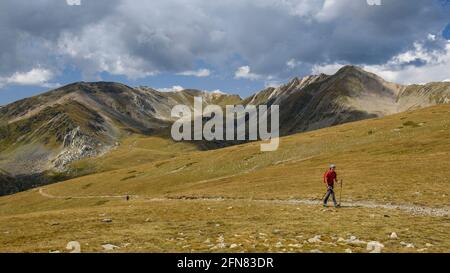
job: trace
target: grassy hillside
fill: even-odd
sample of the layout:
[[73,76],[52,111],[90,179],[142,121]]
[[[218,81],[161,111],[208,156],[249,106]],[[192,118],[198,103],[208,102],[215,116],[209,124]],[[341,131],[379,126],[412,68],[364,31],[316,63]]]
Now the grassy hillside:
[[[101,243],[112,243],[121,247],[118,251],[309,251],[365,251],[365,244],[346,239],[353,235],[364,241],[377,240],[385,245],[385,251],[404,252],[448,252],[450,248],[449,190],[448,166],[450,162],[450,105],[442,105],[381,118],[362,121],[282,138],[278,152],[260,153],[258,142],[209,151],[195,151],[194,147],[137,137],[130,138],[115,151],[94,163],[87,160],[80,164],[80,169],[93,166],[102,172],[10,196],[0,198],[0,231],[7,235],[0,237],[0,251],[37,251],[64,250],[65,243],[71,240],[81,240],[86,251],[102,251]],[[338,177],[344,179],[343,210],[323,209],[314,203],[322,197],[325,189],[320,178],[330,162],[337,164]],[[440,209],[444,214],[423,213],[419,215],[414,213],[417,208]],[[399,240],[389,239],[388,234],[398,232]],[[121,195],[131,194],[132,200],[127,203]],[[321,242],[307,239],[321,234]],[[102,218],[112,218],[112,223],[102,223]],[[226,248],[221,248],[222,235],[225,239]],[[414,243],[414,249],[401,243]]]
[[[239,104],[280,105],[280,134],[284,136],[370,118],[381,117],[392,114],[439,104],[444,104],[450,101],[450,83],[431,83],[424,85],[405,86],[387,82],[376,75],[354,66],[345,66],[333,75],[314,75],[301,78],[295,78],[289,82],[276,88],[267,88],[243,100],[237,95],[188,89],[174,92],[163,92],[147,87],[132,88],[123,84],[111,82],[80,82],[67,85],[33,97],[12,103],[0,108],[0,168],[7,171],[21,182],[21,190],[83,175],[122,168],[123,164],[114,165],[114,160],[100,158],[101,166],[94,160],[83,160],[89,158],[96,158],[117,148],[117,144],[139,134],[148,136],[168,138],[171,124],[177,119],[171,116],[173,106],[183,104],[193,109],[195,97],[202,97],[204,107],[212,104],[221,106]],[[198,145],[197,150],[211,150],[244,143],[244,142],[217,141],[193,143]],[[153,149],[149,157],[138,155],[137,158],[147,163],[170,158]],[[125,154],[123,160],[133,160],[135,151],[131,152],[120,150],[112,156],[120,161],[121,154]],[[285,160],[288,153],[297,149],[289,149],[273,154],[268,160]],[[230,157],[226,167],[221,170],[224,174],[234,172],[235,158]],[[202,157],[215,155],[202,153],[197,160],[200,169],[206,169],[210,167]],[[247,159],[246,166],[252,168],[269,168],[270,162],[255,166]],[[192,176],[193,181],[211,178],[206,171],[201,177]],[[217,164],[210,171],[216,176]],[[166,168],[158,168],[162,173],[167,172]],[[238,163],[242,156],[238,153],[236,158]],[[67,167],[74,162],[73,170]],[[0,193],[5,191],[0,183]]]
[[83,159],[70,164],[68,173],[77,176],[93,173],[99,173],[114,170],[121,169],[125,166],[130,167],[173,158],[177,157],[183,154],[199,150],[199,146],[194,143],[182,142],[175,142],[165,136],[145,136],[136,134],[132,134],[124,139],[114,150],[100,157]]
[[[258,142],[211,151],[183,153],[173,158],[159,160],[145,164],[145,155],[129,158],[126,152],[113,153],[111,159],[108,155],[103,159],[106,169],[120,161],[125,168],[83,177],[48,187],[47,191],[59,195],[84,195],[107,194],[116,195],[131,194],[152,196],[171,195],[216,195],[236,197],[290,198],[288,197],[314,198],[322,190],[321,177],[330,162],[337,163],[339,177],[345,179],[347,197],[354,199],[388,200],[392,202],[407,202],[425,205],[439,205],[445,203],[448,183],[446,167],[449,163],[450,143],[450,117],[450,106],[439,106],[379,119],[363,121],[307,133],[282,138],[279,151],[269,153],[261,153]],[[87,183],[92,184],[88,190],[84,187]],[[134,178],[127,178],[133,173]]]

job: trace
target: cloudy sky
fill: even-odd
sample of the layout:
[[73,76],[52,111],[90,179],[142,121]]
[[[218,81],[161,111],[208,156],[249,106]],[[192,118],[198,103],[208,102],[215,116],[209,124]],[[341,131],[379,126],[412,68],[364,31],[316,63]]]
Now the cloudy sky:
[[236,93],[244,97],[266,86],[276,85],[293,77],[316,73],[333,73],[344,64],[355,64],[377,73],[389,80],[401,83],[419,83],[450,80],[450,0],[380,0],[382,5],[369,5],[367,0],[227,0],[221,1],[199,0],[0,0],[0,105],[76,81],[117,81],[134,86],[145,85],[164,90],[188,88]]

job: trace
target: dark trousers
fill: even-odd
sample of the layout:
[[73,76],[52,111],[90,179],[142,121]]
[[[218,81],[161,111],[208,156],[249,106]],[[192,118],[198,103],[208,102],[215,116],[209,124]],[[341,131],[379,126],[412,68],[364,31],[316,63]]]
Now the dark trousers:
[[337,206],[337,202],[335,197],[334,188],[333,186],[328,186],[328,190],[326,195],[324,199],[324,204],[325,206],[328,202],[329,197],[331,196],[335,206]]

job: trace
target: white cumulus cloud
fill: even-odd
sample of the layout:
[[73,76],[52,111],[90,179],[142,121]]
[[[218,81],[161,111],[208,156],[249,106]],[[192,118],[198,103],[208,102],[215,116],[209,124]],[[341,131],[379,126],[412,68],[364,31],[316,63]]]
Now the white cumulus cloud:
[[54,76],[53,72],[47,69],[39,68],[34,68],[26,72],[16,72],[10,76],[5,78],[0,78],[0,86],[11,85],[35,86],[49,87],[50,88],[58,86],[59,84],[49,82]]
[[215,89],[217,90],[209,91],[205,91],[213,94],[223,95],[227,94],[219,89]]
[[261,78],[261,75],[256,74],[251,72],[251,70],[249,66],[241,66],[243,67],[239,67],[235,72],[235,78],[238,79],[242,79],[257,80]]
[[[361,65],[362,68],[376,74],[389,81],[402,84],[422,84],[430,82],[434,82],[449,81],[450,69],[450,41],[446,41],[445,47],[432,50],[426,48],[423,41],[414,42],[413,48],[394,56],[385,63],[377,65]],[[333,74],[339,70],[346,63],[333,63],[329,64],[314,65],[312,71],[315,74],[323,73],[328,74]]]
[[166,88],[162,88],[158,89],[157,90],[161,92],[178,92],[183,90],[186,89],[181,86],[177,85],[174,86]]
[[318,64],[313,66],[312,71],[313,74],[321,74],[321,73],[329,75],[335,74],[338,70],[344,66],[344,64],[335,63],[333,64]]
[[[280,79],[309,74],[313,67],[317,69],[332,69],[331,65],[338,63],[361,65],[383,65],[394,57],[410,49],[419,38],[428,38],[424,46],[428,50],[434,48],[442,37],[442,31],[448,23],[449,5],[430,4],[429,0],[406,1],[402,0],[382,1],[382,6],[369,6],[368,3],[379,3],[379,0],[278,0],[232,0],[226,1],[188,0],[94,0],[31,1],[1,0],[0,5],[0,36],[4,38],[0,44],[0,76],[4,80],[17,72],[29,71],[33,67],[46,67],[59,74],[70,68],[80,71],[82,80],[98,79],[104,73],[123,76],[133,79],[166,73],[206,78],[212,71],[225,77],[265,81],[271,75]],[[196,69],[198,62],[211,69]],[[419,62],[415,66],[421,70],[423,64]]]
[[[398,83],[407,84],[422,84],[430,82],[438,82],[445,81],[448,79],[450,72],[450,41],[448,41],[444,50],[426,50],[421,43],[415,43],[414,49],[405,52],[393,57],[393,58],[386,63],[381,65],[369,65],[363,66],[363,68],[379,75],[387,80]],[[416,60],[423,63],[420,65],[415,65]]]
[[202,77],[206,77],[210,76],[211,72],[209,69],[200,69],[195,71],[191,70],[178,73],[176,74],[178,75],[187,76]]
[[289,69],[293,69],[300,65],[300,62],[299,62],[294,59],[290,59],[290,60],[286,62],[286,66],[287,65]]
[[80,6],[81,4],[81,0],[66,0],[67,5],[72,6]]

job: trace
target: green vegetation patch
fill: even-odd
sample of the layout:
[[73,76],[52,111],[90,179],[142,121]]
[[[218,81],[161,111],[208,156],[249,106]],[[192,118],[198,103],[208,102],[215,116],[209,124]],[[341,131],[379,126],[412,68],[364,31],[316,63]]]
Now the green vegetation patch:
[[404,121],[403,126],[414,127],[412,128],[421,127],[420,124],[417,123],[413,121],[406,121],[408,122],[405,122]]

